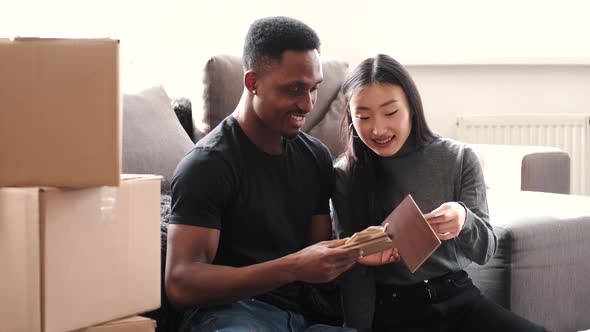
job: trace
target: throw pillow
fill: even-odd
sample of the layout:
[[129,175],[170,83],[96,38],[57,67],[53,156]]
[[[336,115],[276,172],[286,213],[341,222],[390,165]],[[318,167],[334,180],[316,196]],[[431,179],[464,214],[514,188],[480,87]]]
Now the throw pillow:
[[194,108],[195,118],[201,120],[196,122],[197,128],[205,134],[209,132],[234,110],[240,100],[243,90],[243,76],[244,72],[240,57],[229,55],[219,55],[211,58],[205,66],[203,73],[203,108],[199,115],[199,110]]
[[348,63],[344,60],[339,58],[323,57],[322,60],[322,70],[324,78],[323,82],[319,86],[317,99],[313,110],[306,118],[306,122],[302,129],[304,132],[308,132],[318,124],[324,117],[328,111],[330,106],[335,99],[348,72]]
[[346,109],[346,98],[340,90],[322,119],[320,119],[319,123],[310,130],[309,134],[317,138],[328,147],[333,159],[334,159],[344,152],[346,136],[348,132],[341,129],[341,125]]
[[181,159],[192,147],[193,143],[181,125],[174,112],[170,99],[162,87],[154,87],[135,94],[123,94],[123,153],[122,168],[124,173],[141,174],[158,174],[164,177],[162,188],[163,193],[169,191],[170,180],[177,165]]

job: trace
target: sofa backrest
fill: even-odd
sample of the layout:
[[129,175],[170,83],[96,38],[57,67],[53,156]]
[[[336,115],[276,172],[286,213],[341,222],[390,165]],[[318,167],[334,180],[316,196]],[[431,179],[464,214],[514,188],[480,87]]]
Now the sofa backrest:
[[[240,57],[231,55],[217,55],[208,60],[203,71],[203,81],[202,108],[193,108],[193,119],[195,126],[195,137],[198,138],[209,132],[225,118],[233,112],[239,101],[244,89],[243,80],[244,71]],[[348,72],[348,62],[339,58],[322,57],[322,67],[324,79],[318,90],[318,97],[313,110],[308,116],[302,130],[318,138],[327,145],[334,158],[342,151],[339,139],[340,115],[344,110],[342,101],[343,96],[339,95],[341,85]],[[321,124],[324,118],[328,119],[325,123]],[[331,110],[333,103],[336,108]],[[336,101],[339,96],[341,100]]]
[[487,188],[499,191],[535,191],[566,194],[570,194],[570,158],[568,153],[556,148],[537,146],[526,146],[483,144],[468,144],[478,156],[481,164]]

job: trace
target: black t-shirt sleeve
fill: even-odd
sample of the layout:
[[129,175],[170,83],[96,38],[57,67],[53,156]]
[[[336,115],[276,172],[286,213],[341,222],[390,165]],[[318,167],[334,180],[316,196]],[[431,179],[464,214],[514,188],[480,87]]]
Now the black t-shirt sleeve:
[[222,229],[221,220],[222,212],[226,210],[231,199],[234,189],[231,169],[226,161],[216,152],[211,150],[196,148],[189,153],[180,163],[171,182],[171,210],[170,223],[192,225],[218,229]]
[[329,152],[326,147],[322,145],[320,151],[318,152],[319,156],[319,165],[321,174],[320,193],[320,198],[314,212],[314,215],[330,214],[330,199],[333,193],[335,184],[335,175],[333,167],[333,163]]

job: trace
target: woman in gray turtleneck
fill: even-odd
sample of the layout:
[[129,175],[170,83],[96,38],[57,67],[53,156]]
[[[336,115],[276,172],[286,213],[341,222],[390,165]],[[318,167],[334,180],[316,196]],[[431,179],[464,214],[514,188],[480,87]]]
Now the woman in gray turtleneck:
[[343,276],[341,284],[346,325],[362,331],[545,331],[545,329],[507,310],[484,297],[472,283],[464,269],[472,262],[484,265],[496,253],[497,241],[489,221],[485,184],[477,156],[467,145],[434,135],[426,123],[419,94],[413,81],[403,66],[387,55],[379,55],[362,62],[346,79],[343,90],[348,99],[348,108],[343,122],[349,134],[347,149],[336,165],[337,183],[332,201],[335,226],[339,238],[346,237],[369,226],[377,225],[410,193],[422,211],[434,211],[438,216],[428,220],[442,244],[413,275],[403,263],[396,262],[396,251],[389,251],[364,258],[361,263],[378,262],[376,266],[358,265]]

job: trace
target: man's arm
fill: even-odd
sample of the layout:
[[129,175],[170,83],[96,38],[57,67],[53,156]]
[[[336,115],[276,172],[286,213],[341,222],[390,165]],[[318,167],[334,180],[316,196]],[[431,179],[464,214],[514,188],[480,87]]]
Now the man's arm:
[[309,237],[308,241],[308,245],[314,244],[323,241],[332,240],[332,224],[331,220],[330,215],[326,214],[312,216],[310,227]]
[[273,261],[241,268],[230,267],[210,264],[216,255],[220,234],[220,230],[195,226],[179,225],[170,225],[168,231],[168,244],[166,274],[166,290],[171,302],[179,306],[204,306],[230,302],[235,300],[271,290],[284,284],[294,281],[294,274],[289,266],[287,260]]
[[343,240],[321,242],[303,249],[293,254],[271,261],[238,268],[211,264],[215,256],[219,240],[219,230],[195,226],[169,224],[167,260],[165,282],[168,298],[176,307],[208,306],[230,302],[264,293],[288,283],[298,280],[317,283],[331,281],[354,264],[360,255],[359,250],[335,248],[343,244]]

